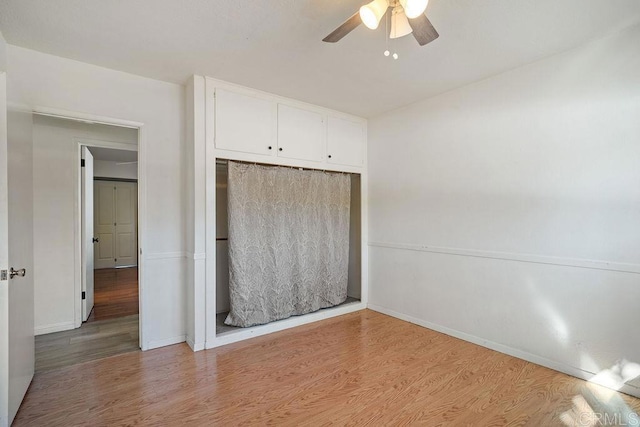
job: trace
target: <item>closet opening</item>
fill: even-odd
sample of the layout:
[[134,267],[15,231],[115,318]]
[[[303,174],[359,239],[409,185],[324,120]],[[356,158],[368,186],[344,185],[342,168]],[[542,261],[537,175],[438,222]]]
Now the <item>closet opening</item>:
[[[228,191],[229,173],[229,161],[225,159],[216,159],[216,307],[216,336],[221,337],[262,326],[258,325],[246,327],[232,326],[225,323],[231,309],[230,285],[229,232],[229,220],[230,220]],[[361,174],[325,171],[325,173],[338,175],[343,178],[348,177],[347,183],[349,196],[348,205],[348,268],[346,272],[347,278],[346,299],[335,305],[303,314],[293,314],[289,319],[323,311],[360,303],[361,299],[362,275],[362,233],[361,210]],[[302,171],[302,168],[271,165],[258,165],[265,168],[288,168]],[[256,165],[256,163],[235,162],[247,165]],[[268,323],[274,323],[287,320],[283,318]]]

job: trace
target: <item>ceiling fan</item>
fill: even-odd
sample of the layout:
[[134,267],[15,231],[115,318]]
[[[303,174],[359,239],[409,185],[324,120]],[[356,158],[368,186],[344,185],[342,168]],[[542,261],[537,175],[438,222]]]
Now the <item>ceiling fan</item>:
[[391,9],[391,30],[389,36],[392,40],[412,33],[418,43],[422,46],[438,38],[440,36],[424,13],[429,0],[374,0],[364,6],[335,30],[322,40],[325,42],[334,43],[340,40],[362,23],[370,29],[375,30],[386,13]]

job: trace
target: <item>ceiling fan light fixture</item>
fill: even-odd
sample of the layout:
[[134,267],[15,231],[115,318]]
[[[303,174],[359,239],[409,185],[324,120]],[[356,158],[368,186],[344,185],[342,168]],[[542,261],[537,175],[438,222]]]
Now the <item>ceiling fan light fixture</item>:
[[373,30],[377,29],[380,21],[386,12],[388,8],[388,0],[373,0],[368,4],[361,7],[359,11],[360,17],[365,26]]
[[425,12],[429,0],[400,0],[400,3],[404,10],[407,18],[412,19],[416,18]]
[[391,29],[389,37],[392,39],[399,38],[407,35],[411,33],[412,29],[407,18],[406,14],[402,8],[397,8],[393,10],[391,21]]

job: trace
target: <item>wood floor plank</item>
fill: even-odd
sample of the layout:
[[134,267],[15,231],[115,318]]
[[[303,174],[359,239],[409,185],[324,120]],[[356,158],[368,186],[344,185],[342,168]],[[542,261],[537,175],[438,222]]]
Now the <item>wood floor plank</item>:
[[139,328],[138,315],[130,316],[86,323],[80,328],[72,330],[37,336],[35,342],[35,353],[36,373],[46,371],[132,351],[139,351]]
[[554,371],[368,310],[359,312],[211,350],[194,353],[183,344],[145,352],[129,353],[37,374],[16,418],[15,425],[96,425],[410,425],[564,425],[576,415],[575,402],[583,402],[595,411],[630,415],[640,411],[640,400],[565,375]]
[[120,268],[102,269],[94,270],[94,307],[87,321],[89,322],[116,318],[138,314],[139,309],[138,294],[138,267],[129,267],[127,268]]
[[41,372],[127,352],[139,350],[138,286],[136,266],[130,268],[94,270],[94,307],[88,320],[76,329],[37,336],[35,340],[36,372]]

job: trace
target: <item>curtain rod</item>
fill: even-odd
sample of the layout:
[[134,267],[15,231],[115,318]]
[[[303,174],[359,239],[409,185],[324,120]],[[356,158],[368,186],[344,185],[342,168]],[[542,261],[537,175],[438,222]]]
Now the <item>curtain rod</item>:
[[259,165],[264,166],[281,167],[299,170],[307,170],[327,172],[354,175],[361,175],[357,173],[346,172],[315,168],[302,167],[296,166],[282,165],[266,163],[247,161],[235,160],[216,158],[216,165],[222,165],[227,166],[229,161],[232,161],[238,163]]
[[139,181],[136,179],[123,178],[105,177],[101,177],[98,176],[94,177],[94,181],[98,180],[101,181],[121,182],[125,182],[136,183]]

